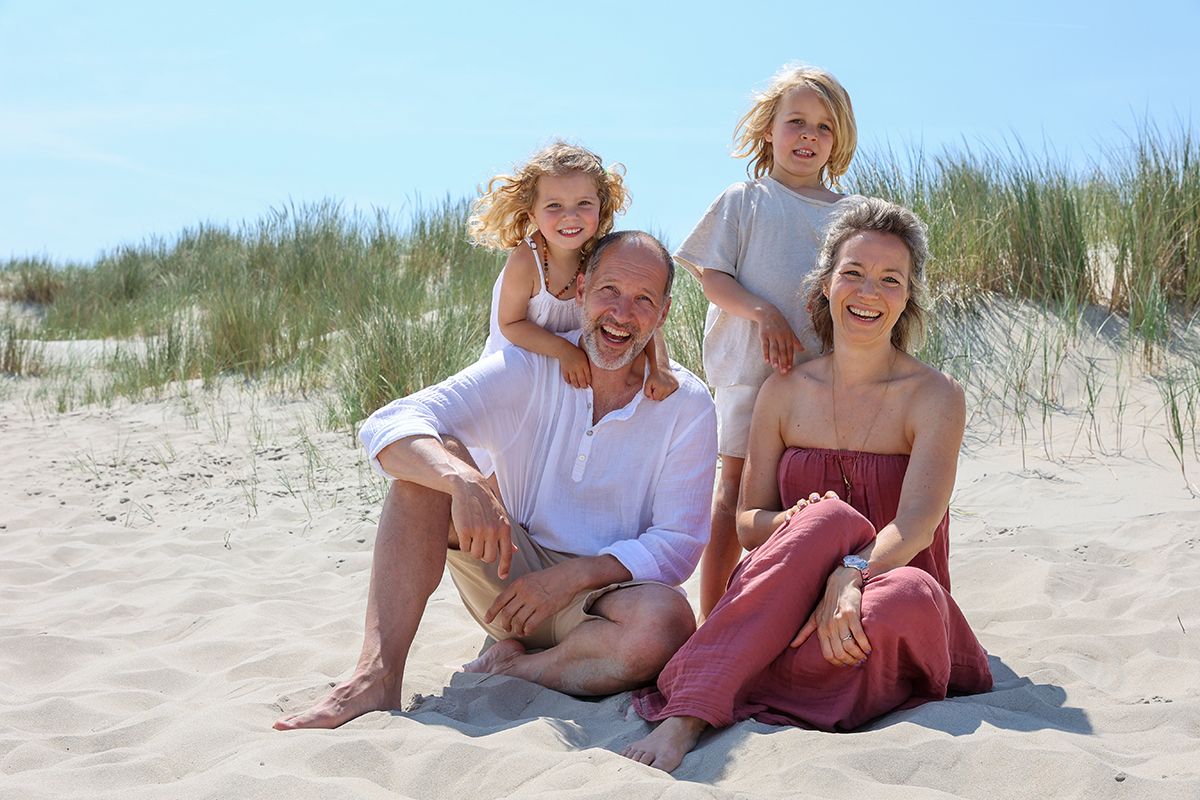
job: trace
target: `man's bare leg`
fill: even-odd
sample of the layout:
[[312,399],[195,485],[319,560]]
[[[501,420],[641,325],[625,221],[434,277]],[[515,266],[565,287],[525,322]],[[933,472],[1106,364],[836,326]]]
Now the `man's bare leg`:
[[669,772],[677,768],[686,754],[694,748],[702,731],[709,726],[704,720],[688,716],[668,717],[653,731],[647,736],[629,745],[622,751],[621,755],[644,764]]
[[690,606],[678,592],[662,585],[640,585],[610,592],[599,599],[591,610],[604,619],[585,621],[573,630],[557,646],[532,655],[515,639],[501,640],[479,658],[464,666],[465,671],[516,676],[572,695],[606,695],[628,690],[652,682],[674,653],[694,631],[695,625]]
[[710,538],[703,552],[701,563],[700,610],[699,617],[701,624],[724,593],[729,579],[741,558],[743,553],[736,529],[736,513],[740,489],[740,485],[745,459],[721,454],[721,467],[713,503]]
[[273,726],[279,730],[303,728],[333,728],[370,711],[396,709],[401,703],[401,685],[406,659],[427,602],[440,581],[445,564],[450,524],[450,496],[410,482],[394,481],[383,505],[374,549],[362,649],[355,671],[349,679],[335,687],[326,698],[305,712],[280,719]]

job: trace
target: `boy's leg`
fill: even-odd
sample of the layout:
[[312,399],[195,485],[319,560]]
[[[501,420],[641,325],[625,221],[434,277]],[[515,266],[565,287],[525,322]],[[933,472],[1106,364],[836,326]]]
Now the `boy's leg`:
[[721,454],[721,466],[713,503],[710,538],[703,553],[701,561],[700,615],[698,620],[702,623],[725,591],[729,578],[742,556],[743,551],[736,533],[736,514],[742,473],[745,459]]

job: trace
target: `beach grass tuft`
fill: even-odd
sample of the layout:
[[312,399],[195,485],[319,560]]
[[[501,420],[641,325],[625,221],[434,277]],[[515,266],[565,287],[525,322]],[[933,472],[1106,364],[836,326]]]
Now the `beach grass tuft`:
[[[185,397],[197,385],[218,389],[226,379],[257,383],[281,393],[321,394],[322,425],[350,430],[373,409],[451,374],[477,358],[486,335],[491,290],[505,255],[471,246],[466,235],[467,200],[414,202],[408,219],[400,221],[385,211],[348,211],[335,201],[281,206],[242,226],[199,225],[175,236],[116,248],[87,265],[55,265],[44,259],[17,259],[0,266],[0,297],[10,308],[0,319],[0,369],[11,376],[47,375],[38,393],[53,410],[173,392]],[[1153,423],[1170,444],[1188,481],[1187,464],[1197,457],[1195,432],[1200,381],[1194,366],[1200,302],[1200,167],[1190,131],[1167,132],[1145,124],[1090,169],[1073,168],[1022,147],[963,147],[932,155],[918,148],[860,154],[847,181],[852,191],[889,198],[913,208],[929,225],[932,255],[927,271],[934,309],[922,357],[955,377],[972,397],[973,424],[1053,458],[1069,457],[1082,447],[1117,453],[1130,445],[1122,419],[1132,413],[1129,384],[1148,375],[1158,382],[1162,404]],[[673,358],[699,375],[706,302],[698,282],[680,270],[665,331]],[[104,340],[103,363],[87,368],[46,363],[44,339]],[[1103,441],[1097,414],[1116,414],[1115,434]],[[1088,350],[1084,341],[1113,343],[1118,351]]]

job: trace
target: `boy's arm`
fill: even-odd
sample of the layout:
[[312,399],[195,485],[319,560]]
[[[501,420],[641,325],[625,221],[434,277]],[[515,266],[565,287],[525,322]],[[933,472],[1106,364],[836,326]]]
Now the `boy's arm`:
[[732,275],[715,269],[707,269],[702,272],[701,282],[705,295],[714,305],[735,316],[757,323],[762,341],[764,360],[780,373],[785,373],[792,368],[795,352],[805,349],[786,319],[775,305],[745,289]]

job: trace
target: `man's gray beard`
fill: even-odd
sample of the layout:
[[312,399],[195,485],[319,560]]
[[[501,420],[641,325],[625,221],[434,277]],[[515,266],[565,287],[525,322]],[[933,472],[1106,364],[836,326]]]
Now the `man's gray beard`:
[[653,335],[653,330],[639,342],[631,338],[631,346],[623,355],[614,359],[609,364],[601,354],[600,347],[595,338],[599,335],[599,327],[598,325],[585,329],[582,338],[584,348],[592,365],[605,370],[617,370],[628,366],[643,351]]

